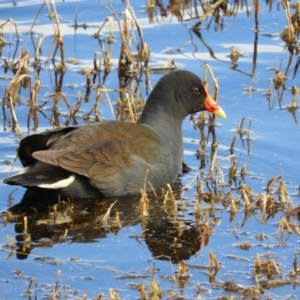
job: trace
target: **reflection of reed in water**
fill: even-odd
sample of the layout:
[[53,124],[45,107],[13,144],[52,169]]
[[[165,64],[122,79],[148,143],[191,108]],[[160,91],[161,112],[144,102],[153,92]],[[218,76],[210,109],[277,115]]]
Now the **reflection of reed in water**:
[[[90,243],[100,238],[106,238],[108,233],[116,234],[125,227],[141,224],[141,233],[133,238],[140,242],[144,241],[155,258],[162,259],[168,259],[174,262],[185,260],[199,251],[201,246],[202,222],[194,222],[194,218],[184,220],[180,206],[177,212],[177,204],[181,197],[181,192],[173,193],[172,189],[165,193],[154,195],[148,194],[148,213],[141,211],[142,202],[139,196],[130,197],[119,199],[104,200],[72,199],[67,201],[59,200],[55,197],[49,197],[27,190],[19,203],[11,207],[5,217],[12,222],[16,222],[15,228],[16,232],[17,247],[16,254],[18,258],[24,259],[37,247],[51,246],[57,243],[71,242],[82,243]],[[174,190],[179,190],[180,185],[178,181]],[[25,235],[31,237],[30,242],[26,241]]]

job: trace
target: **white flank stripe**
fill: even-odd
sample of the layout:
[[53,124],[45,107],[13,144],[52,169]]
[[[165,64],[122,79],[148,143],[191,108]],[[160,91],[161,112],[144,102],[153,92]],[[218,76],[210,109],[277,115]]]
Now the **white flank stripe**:
[[74,174],[71,175],[71,176],[66,179],[61,180],[51,184],[42,184],[38,185],[38,187],[43,188],[54,189],[63,188],[69,186],[75,179],[76,175]]

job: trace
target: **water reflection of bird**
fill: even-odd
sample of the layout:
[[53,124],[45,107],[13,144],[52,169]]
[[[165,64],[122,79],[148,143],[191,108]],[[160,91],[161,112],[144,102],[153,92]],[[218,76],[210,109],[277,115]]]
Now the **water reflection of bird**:
[[[175,181],[180,171],[182,162],[183,146],[181,127],[184,118],[189,114],[205,110],[209,111],[222,118],[226,118],[225,114],[221,108],[209,95],[201,80],[193,73],[186,71],[176,71],[166,75],[156,84],[147,101],[140,118],[136,124],[132,123],[116,121],[100,122],[78,127],[58,128],[24,138],[21,142],[18,152],[21,161],[25,169],[19,174],[10,177],[3,180],[6,184],[19,185],[36,190],[43,190],[47,193],[55,191],[61,195],[74,195],[82,197],[119,196],[138,193],[145,186],[145,182],[150,182],[153,188],[157,189]],[[152,187],[147,186],[147,191]]]
[[[105,226],[98,221],[99,217],[105,214],[115,199],[99,203],[94,200],[82,199],[74,199],[69,202],[58,202],[57,197],[48,197],[39,194],[31,190],[27,190],[21,202],[8,209],[14,219],[10,220],[16,222],[15,229],[16,233],[17,249],[16,254],[18,259],[26,259],[31,252],[36,248],[41,247],[48,247],[65,242],[80,243],[93,243],[102,238],[108,238],[109,233],[117,234],[121,228],[115,229],[113,217],[117,212],[120,217],[120,221],[122,228],[132,226],[137,224],[141,224],[141,234],[133,237],[139,242],[145,242],[153,257],[160,259],[171,259],[173,263],[188,259],[200,250],[201,242],[203,234],[200,223],[196,223],[192,220],[178,221],[175,215],[170,215],[164,208],[163,196],[158,193],[156,201],[150,201],[149,214],[146,218],[141,217],[139,209],[140,197],[136,196],[130,196],[118,200],[111,209],[110,214],[110,220]],[[31,243],[27,245],[24,239],[24,225],[21,221],[26,213],[28,222],[26,234],[31,236]],[[181,184],[178,180],[174,188],[174,195],[176,199],[181,199]],[[49,207],[56,208],[49,214]],[[59,263],[59,261],[49,262],[50,263]]]

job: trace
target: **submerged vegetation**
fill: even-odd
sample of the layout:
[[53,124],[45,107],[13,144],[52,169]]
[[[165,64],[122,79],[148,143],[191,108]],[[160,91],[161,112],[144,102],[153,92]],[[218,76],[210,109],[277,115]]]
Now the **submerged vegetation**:
[[[134,236],[127,236],[146,246],[156,261],[170,261],[169,273],[157,275],[156,263],[148,270],[120,272],[115,266],[105,267],[115,272],[118,280],[125,279],[130,280],[129,288],[134,291],[123,295],[118,286],[111,285],[109,291],[96,295],[94,299],[133,299],[140,295],[140,299],[191,299],[190,295],[200,298],[225,295],[222,299],[272,299],[278,288],[294,287],[297,292],[299,283],[298,250],[294,248],[294,256],[282,258],[259,250],[287,246],[290,240],[300,235],[300,206],[293,202],[297,195],[291,195],[281,169],[275,177],[264,178],[264,190],[258,192],[250,185],[255,176],[247,169],[253,153],[253,119],[242,116],[230,138],[229,155],[220,154],[215,118],[203,112],[190,118],[195,130],[199,131],[199,147],[195,154],[199,162],[199,170],[190,170],[196,166],[183,165],[182,176],[174,186],[148,194],[142,190],[141,194],[129,199],[85,200],[73,198],[67,199],[48,198],[26,190],[21,202],[16,204],[13,200],[15,191],[10,195],[8,211],[2,213],[3,227],[9,227],[11,222],[16,225],[17,241],[8,235],[8,244],[1,243],[0,249],[8,252],[7,260],[11,260],[14,254],[19,260],[35,256],[34,263],[49,264],[62,267],[66,262],[55,257],[34,255],[36,249],[70,242],[79,243],[89,243],[113,235],[119,235],[125,229],[140,223],[140,232]],[[18,22],[8,16],[6,21],[0,20],[0,55],[4,72],[0,79],[5,80],[2,99],[2,109],[3,131],[15,133],[20,139],[28,132],[38,131],[41,126],[56,127],[82,124],[87,122],[102,121],[108,114],[103,116],[99,106],[107,103],[112,118],[128,122],[136,122],[143,108],[146,97],[152,87],[151,78],[153,74],[171,72],[179,66],[171,54],[178,54],[197,60],[197,43],[203,46],[211,58],[227,65],[231,72],[237,72],[254,80],[256,76],[260,27],[260,2],[254,0],[251,8],[246,1],[160,1],[148,0],[142,14],[147,14],[149,23],[176,21],[190,27],[188,44],[192,44],[195,51],[191,54],[185,54],[184,45],[168,49],[170,59],[163,64],[155,65],[151,62],[151,42],[146,40],[136,10],[125,0],[122,12],[116,10],[112,2],[101,0],[96,4],[107,12],[106,20],[98,20],[97,26],[78,22],[80,14],[76,8],[72,25],[75,41],[74,46],[66,43],[60,13],[54,1],[47,0],[42,3],[27,33],[32,42],[31,49],[23,49]],[[274,73],[272,79],[265,79],[267,88],[263,92],[271,110],[275,104],[290,111],[296,123],[298,89],[296,85],[288,87],[289,79],[297,76],[300,63],[298,38],[300,3],[266,1],[265,5],[271,11],[278,8],[285,17],[286,23],[279,36],[284,43],[289,56],[288,61],[275,61],[276,66],[270,66],[270,71]],[[250,72],[239,67],[239,62],[243,55],[236,47],[232,47],[226,60],[218,56],[212,43],[205,40],[202,32],[223,31],[229,18],[239,18],[240,10],[245,10],[248,18],[253,18],[253,53]],[[79,28],[86,30],[99,44],[90,60],[92,64],[87,67],[76,57],[67,57],[68,46],[76,48]],[[198,257],[203,249],[209,247],[211,236],[218,234],[222,245],[222,219],[230,224],[231,229],[229,234],[239,239],[232,247],[224,249],[221,256],[212,248],[202,263],[189,262],[192,256]],[[61,275],[59,270],[55,280],[42,290],[43,296],[52,299],[74,298],[85,299],[93,294],[87,290],[79,294],[75,288],[61,284]],[[210,65],[202,62],[204,81],[212,83],[210,87],[216,100],[220,99],[218,76]],[[30,298],[39,291],[35,283],[41,282],[37,276],[24,275],[21,268],[15,271],[17,278],[26,278],[29,286],[23,296]],[[68,85],[66,79],[75,66],[86,84],[79,88],[75,83]],[[49,18],[47,26],[52,25],[51,33],[44,34],[37,29],[39,21],[46,12]],[[227,260],[246,262],[247,271],[236,273]],[[235,255],[233,249],[245,251],[255,248],[255,257]],[[255,224],[257,234],[249,234],[245,228],[250,222]],[[72,253],[71,263],[80,264],[85,262]],[[232,275],[227,281],[226,275],[218,279],[223,268]],[[199,273],[205,274],[206,282],[196,281]],[[111,77],[117,74],[113,87],[107,88]],[[273,233],[264,233],[265,225],[270,225]],[[14,168],[15,163],[6,159],[4,163]],[[247,281],[247,285],[239,284],[240,277]],[[276,244],[265,242],[275,237]],[[250,86],[245,93],[256,92]],[[193,175],[186,179],[184,174],[189,172]],[[46,95],[42,89],[50,89]],[[288,104],[286,98],[293,99]]]

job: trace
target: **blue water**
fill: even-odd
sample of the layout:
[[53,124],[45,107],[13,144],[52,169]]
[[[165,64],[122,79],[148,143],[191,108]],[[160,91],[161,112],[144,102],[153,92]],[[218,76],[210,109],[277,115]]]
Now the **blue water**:
[[[269,179],[282,175],[288,191],[295,206],[299,205],[298,188],[300,180],[299,175],[300,129],[287,109],[280,109],[278,100],[273,98],[274,107],[270,110],[264,93],[275,73],[267,68],[280,68],[284,73],[290,56],[279,36],[267,37],[265,33],[279,34],[286,25],[286,19],[283,10],[271,10],[261,3],[257,66],[254,80],[251,76],[254,35],[254,16],[246,17],[246,12],[241,12],[234,18],[225,18],[224,31],[214,31],[213,24],[209,30],[205,30],[205,21],[201,26],[202,37],[213,50],[217,60],[212,58],[203,44],[189,30],[193,22],[178,23],[175,17],[162,19],[158,16],[159,23],[150,24],[140,1],[131,1],[143,31],[143,39],[150,44],[151,52],[150,66],[166,66],[168,58],[173,58],[178,67],[192,71],[203,77],[203,64],[209,63],[219,84],[219,101],[227,115],[227,120],[217,120],[216,134],[219,145],[217,161],[229,155],[229,149],[236,126],[243,117],[251,119],[251,152],[247,168],[246,184],[250,186],[255,194],[264,193]],[[30,277],[34,276],[40,289],[36,290],[39,299],[46,293],[53,293],[57,271],[61,272],[60,284],[69,286],[67,290],[70,298],[72,289],[78,290],[78,298],[86,291],[90,299],[103,292],[107,297],[109,288],[116,288],[123,299],[138,299],[138,291],[131,289],[129,283],[142,283],[149,287],[152,275],[148,271],[154,264],[158,271],[155,276],[163,291],[181,292],[171,279],[163,279],[162,276],[173,276],[170,262],[153,258],[143,238],[137,240],[129,237],[141,234],[143,229],[138,219],[135,225],[125,226],[116,236],[108,232],[104,238],[97,237],[86,243],[72,242],[70,236],[66,242],[56,243],[51,247],[34,248],[27,259],[17,260],[15,254],[8,258],[9,251],[3,248],[8,242],[6,236],[16,237],[13,224],[3,227],[0,236],[0,272],[1,298],[12,299],[22,298],[28,287]],[[274,234],[277,229],[276,223],[283,214],[279,213],[265,225],[261,225],[261,213],[253,214],[242,228],[244,214],[242,210],[231,223],[228,209],[217,202],[215,216],[223,219],[220,225],[212,225],[212,234],[207,247],[202,245],[198,256],[193,254],[187,262],[191,265],[207,265],[210,251],[214,252],[223,266],[217,276],[217,281],[233,280],[244,286],[255,285],[252,276],[255,255],[271,253],[273,258],[280,266],[285,277],[292,268],[293,256],[299,245],[299,240],[295,233],[290,236],[286,246],[280,246]],[[92,36],[109,14],[97,1],[56,2],[57,13],[62,17],[62,30],[64,37],[65,58],[78,58],[80,65],[67,64],[68,69],[64,79],[63,91],[74,106],[79,89],[84,96],[86,79],[79,73],[80,69],[93,67],[93,59],[95,51],[101,52],[99,42]],[[31,39],[28,32],[43,1],[19,1],[17,6],[13,7],[11,1],[0,1],[1,20],[12,18],[16,23],[21,39],[17,54],[22,49],[29,50],[31,60],[34,55]],[[39,75],[43,86],[39,94],[39,104],[48,99],[53,92],[53,67],[48,71],[46,62],[53,40],[53,28],[47,16],[48,12],[44,7],[33,30],[35,41],[42,34],[47,34],[42,46],[43,70]],[[199,131],[194,130],[190,121],[186,119],[183,125],[185,148],[184,160],[193,170],[182,178],[183,185],[189,183],[199,171],[200,163],[195,154],[199,144]],[[195,295],[197,286],[204,286],[211,290],[209,295],[201,294],[204,299],[228,294],[209,284],[207,273],[199,270],[191,269],[189,281],[181,293],[190,299]],[[1,160],[14,160],[19,137],[1,125],[0,133]],[[1,210],[19,202],[25,190],[0,184],[2,199],[0,206]],[[120,46],[120,38],[115,26],[115,42],[112,46],[112,71],[105,83],[106,88],[117,88],[117,62]],[[22,131],[27,135],[28,89],[21,94],[21,104],[16,105],[16,112]],[[275,299],[299,294],[298,288],[287,285],[265,293]],[[290,69],[286,85],[288,89],[283,94],[283,106],[287,105],[292,99],[290,88],[299,82],[299,73],[292,79],[294,62]],[[247,149],[238,137],[234,152],[237,157],[241,154],[238,171],[247,160]],[[237,69],[247,74],[230,69],[230,50],[233,45],[242,53]],[[51,103],[46,104],[46,118],[40,113],[38,132],[50,127],[49,122]],[[12,58],[16,39],[12,33],[13,45],[6,45],[2,50],[1,63]],[[189,201],[188,212],[193,212],[195,189],[193,184],[183,197]],[[150,275],[146,278],[136,279],[120,279],[116,277],[130,272]],[[104,101],[99,106],[104,119],[112,119],[108,102]],[[56,257],[61,265],[51,264],[34,259],[41,256]],[[253,247],[247,252],[233,246],[241,241],[249,241]],[[89,103],[83,105],[79,115],[89,112],[96,93],[92,91]],[[67,107],[62,101],[59,106],[61,124],[66,120]],[[0,178],[6,177],[11,170],[11,165],[0,164]],[[78,24],[88,23],[87,30],[79,27],[75,35],[73,26],[76,8]],[[230,161],[226,160],[220,164],[227,184]],[[5,39],[10,40],[10,31],[15,29],[7,24],[3,30]],[[113,1],[119,18],[123,8],[121,1]],[[267,239],[262,242],[257,241],[254,236],[263,232],[267,233]],[[226,257],[230,255],[243,256],[250,261],[237,261]],[[0,83],[1,92],[9,85],[9,80],[1,78]],[[152,86],[163,74],[152,73],[151,78]],[[14,272],[17,268],[29,278],[17,278]],[[167,53],[168,48],[181,48],[181,53]],[[118,93],[110,93],[112,103],[116,101]],[[232,185],[234,196],[239,199],[241,195]],[[250,86],[258,90],[252,93],[244,92]],[[211,150],[210,139],[205,151],[208,155]],[[211,165],[207,156],[205,173]],[[80,262],[70,262],[72,257],[80,258]],[[14,171],[22,166],[16,161]],[[212,93],[213,81],[208,77]],[[13,192],[13,200],[8,201],[9,195]],[[142,97],[146,98],[146,91],[142,89]],[[236,236],[230,231],[236,226]],[[103,36],[107,35],[107,30],[103,29]],[[51,286],[43,288],[43,282]],[[30,72],[33,82],[36,77]],[[184,218],[193,218],[187,213]],[[177,263],[172,266],[177,272]],[[298,107],[295,118],[299,118]],[[3,116],[1,112],[1,124],[3,124]],[[84,123],[79,117],[78,122]],[[247,121],[244,128],[248,129]]]

